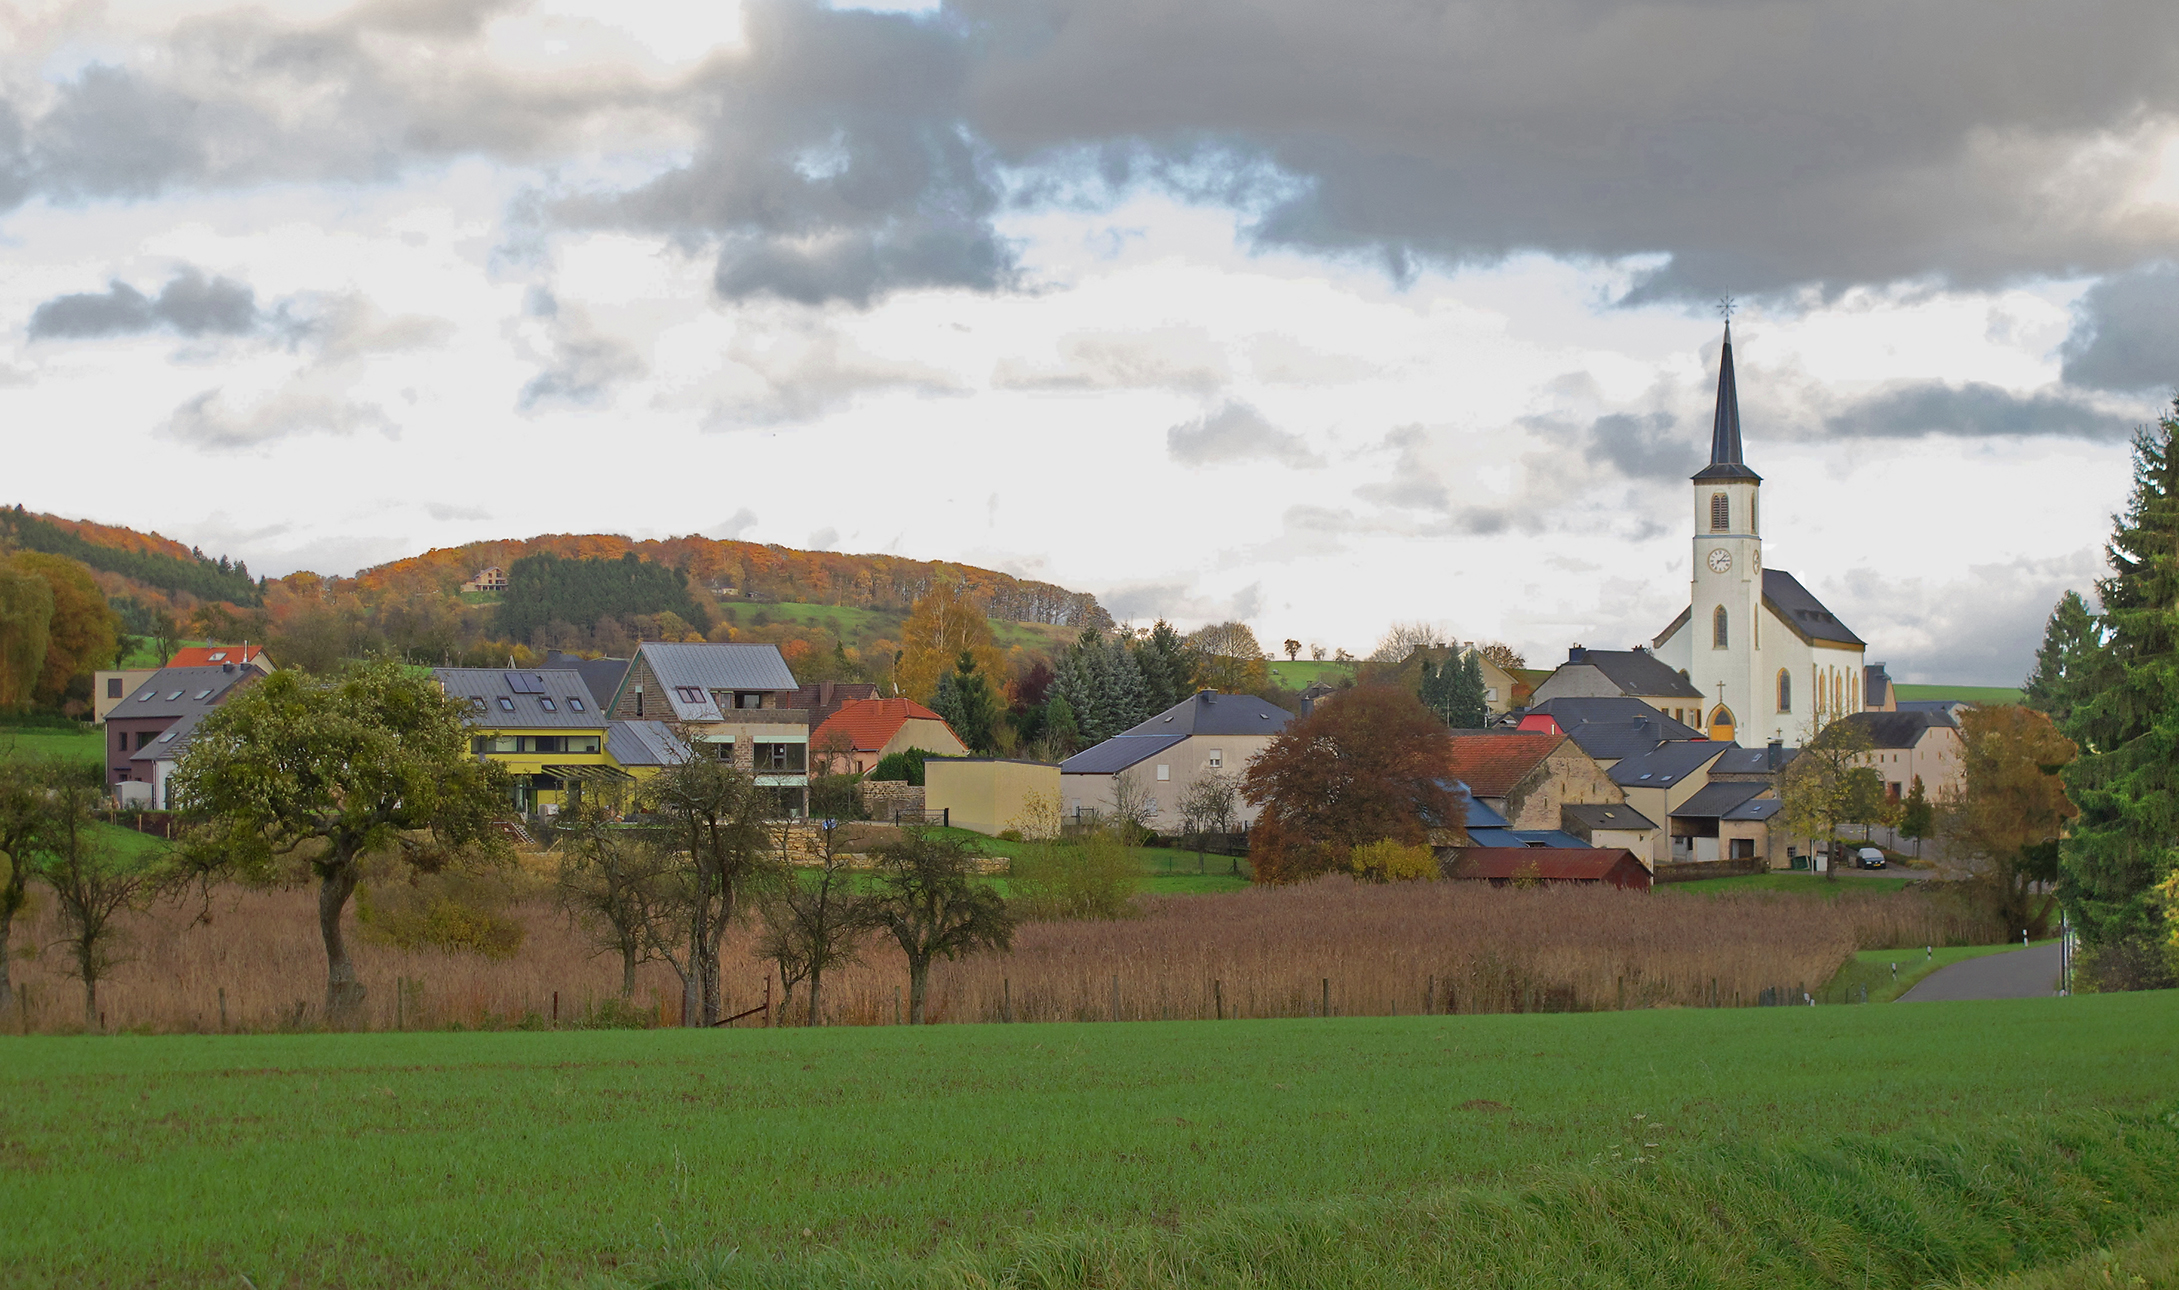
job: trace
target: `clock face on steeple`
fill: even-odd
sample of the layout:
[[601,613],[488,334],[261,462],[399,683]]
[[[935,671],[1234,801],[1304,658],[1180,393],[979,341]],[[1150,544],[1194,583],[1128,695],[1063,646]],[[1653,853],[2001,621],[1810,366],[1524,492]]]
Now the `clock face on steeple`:
[[1728,572],[1732,565],[1732,557],[1729,551],[1721,547],[1710,551],[1707,558],[1707,564],[1712,573],[1723,574]]

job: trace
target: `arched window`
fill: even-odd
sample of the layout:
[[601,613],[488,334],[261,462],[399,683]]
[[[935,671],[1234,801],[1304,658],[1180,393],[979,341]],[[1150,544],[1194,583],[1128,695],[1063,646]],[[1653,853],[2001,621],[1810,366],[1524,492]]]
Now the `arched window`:
[[1733,714],[1725,707],[1721,705],[1711,713],[1709,725],[1709,737],[1714,740],[1729,742],[1735,738],[1736,723]]
[[1749,515],[1749,533],[1754,534],[1759,533],[1758,516],[1758,498],[1751,492]]
[[1718,492],[1712,495],[1710,503],[1711,513],[1711,530],[1716,531],[1727,531],[1730,527],[1730,509],[1728,493]]
[[1725,607],[1718,605],[1713,614],[1713,647],[1720,649],[1729,648],[1728,616]]
[[1784,669],[1780,669],[1777,675],[1777,712],[1788,713],[1792,711],[1791,673]]
[[1859,676],[1849,676],[1849,711],[1858,711],[1862,709],[1861,694],[1861,682]]

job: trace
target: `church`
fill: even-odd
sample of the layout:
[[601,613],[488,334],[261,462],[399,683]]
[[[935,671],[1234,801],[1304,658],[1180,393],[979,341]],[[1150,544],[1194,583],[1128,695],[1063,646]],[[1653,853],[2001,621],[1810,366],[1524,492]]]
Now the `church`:
[[1760,517],[1760,477],[1744,463],[1729,319],[1723,343],[1709,464],[1692,476],[1692,567],[1688,607],[1651,642],[1654,657],[1681,673],[1702,696],[1704,718],[1699,727],[1711,738],[1755,746],[1774,740],[1797,746],[1833,717],[1863,711],[1864,643],[1788,572],[1763,565]]

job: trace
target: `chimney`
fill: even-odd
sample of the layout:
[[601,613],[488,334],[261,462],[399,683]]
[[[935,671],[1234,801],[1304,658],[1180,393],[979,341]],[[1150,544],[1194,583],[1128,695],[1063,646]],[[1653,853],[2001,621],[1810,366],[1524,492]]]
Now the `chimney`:
[[1776,771],[1782,763],[1782,739],[1773,739],[1769,741],[1766,751],[1767,757],[1767,768],[1772,771]]
[[231,662],[221,664],[223,673],[232,674],[236,669],[236,665]]
[[1585,663],[1587,651],[1585,647],[1576,645],[1569,648],[1568,655],[1568,662],[1575,664]]

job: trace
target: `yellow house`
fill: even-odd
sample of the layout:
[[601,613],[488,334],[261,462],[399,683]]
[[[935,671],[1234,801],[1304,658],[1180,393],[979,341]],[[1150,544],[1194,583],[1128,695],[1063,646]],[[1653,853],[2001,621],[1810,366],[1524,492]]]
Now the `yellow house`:
[[624,786],[630,782],[629,774],[615,766],[606,749],[608,718],[595,704],[580,674],[572,670],[508,671],[494,669],[440,668],[433,673],[445,692],[469,705],[473,754],[503,765],[514,779],[513,807],[520,813],[550,816],[575,803],[586,784]]
[[1032,836],[1048,836],[1058,830],[1061,795],[1060,770],[1056,764],[1016,760],[934,756],[925,762],[925,811],[944,811],[947,824],[991,836],[1012,827]]

